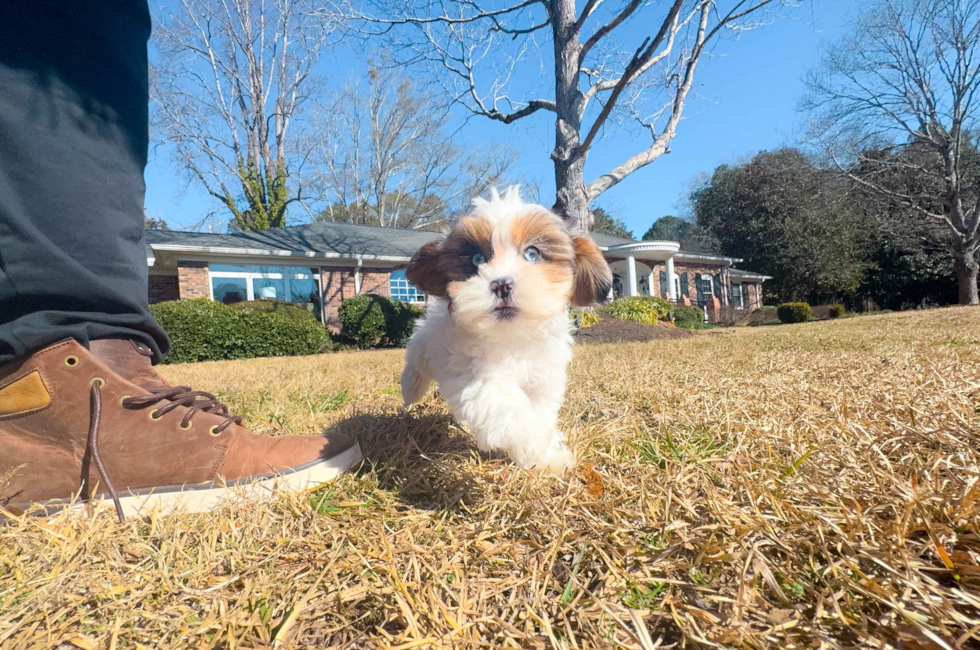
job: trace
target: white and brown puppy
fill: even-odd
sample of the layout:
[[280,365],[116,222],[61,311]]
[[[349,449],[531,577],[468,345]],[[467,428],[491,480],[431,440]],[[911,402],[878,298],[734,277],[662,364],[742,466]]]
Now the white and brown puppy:
[[431,296],[426,315],[407,344],[407,362],[400,381],[406,407],[418,401],[434,379],[457,419],[475,435],[480,450],[503,450],[522,468],[547,467],[560,476],[576,462],[556,424],[566,385],[566,367],[573,354],[567,304],[584,306],[606,299],[612,284],[611,271],[593,240],[586,235],[570,232],[561,218],[542,206],[522,203],[516,187],[510,187],[501,198],[494,189],[490,200],[476,198],[472,215],[463,218],[444,239],[427,244],[416,253],[405,272],[409,281]]

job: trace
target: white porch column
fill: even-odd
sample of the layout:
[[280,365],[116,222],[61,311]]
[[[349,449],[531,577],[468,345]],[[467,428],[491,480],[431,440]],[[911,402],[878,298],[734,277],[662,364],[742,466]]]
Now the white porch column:
[[673,281],[674,273],[674,262],[673,257],[669,257],[666,261],[667,291],[668,300],[675,301],[678,297],[673,294],[675,294],[675,286]]
[[635,259],[634,255],[629,255],[627,259],[628,296],[633,297],[638,296],[637,281],[637,275]]
[[656,286],[655,281],[655,274],[652,268],[649,274],[648,283],[648,288],[649,296],[657,296]]

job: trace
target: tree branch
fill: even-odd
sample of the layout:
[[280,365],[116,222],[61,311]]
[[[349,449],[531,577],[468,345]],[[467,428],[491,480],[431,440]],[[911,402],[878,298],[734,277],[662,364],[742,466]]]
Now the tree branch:
[[[579,64],[581,65],[589,51],[602,39],[610,33],[636,11],[637,8],[642,4],[642,0],[631,0],[625,8],[611,20],[596,31],[581,47],[579,51]],[[580,29],[590,9],[588,5],[580,18],[577,27]],[[675,0],[675,4],[670,11],[678,11],[684,0]],[[665,24],[669,21],[665,20]]]

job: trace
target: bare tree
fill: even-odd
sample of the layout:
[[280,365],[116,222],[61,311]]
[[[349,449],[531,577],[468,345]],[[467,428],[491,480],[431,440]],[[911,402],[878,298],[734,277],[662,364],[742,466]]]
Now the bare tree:
[[375,225],[385,227],[432,228],[441,226],[490,185],[501,185],[518,155],[512,147],[495,145],[467,151],[453,142],[446,130],[448,115],[429,95],[416,89],[410,81],[396,76],[392,71],[371,68],[366,91],[362,84],[351,82],[337,94],[322,122],[312,135],[317,143],[310,162],[319,197],[328,206],[316,217],[326,220]]
[[[425,65],[450,99],[475,114],[508,124],[542,111],[554,114],[555,145],[551,155],[554,164],[557,212],[586,228],[591,224],[590,202],[634,172],[668,152],[694,81],[696,70],[710,43],[722,34],[752,28],[769,20],[768,7],[792,3],[796,0],[671,0],[659,3],[634,0],[607,3],[602,0],[586,0],[580,11],[573,0],[524,0],[502,3],[491,0],[367,0],[350,4],[345,12],[360,35],[387,36],[392,54],[400,63]],[[649,146],[627,156],[621,163],[585,182],[585,164],[591,149],[609,126],[629,123],[650,134]],[[532,53],[548,56],[541,40],[551,40],[554,73],[525,97],[513,96],[512,79],[519,70],[533,75]],[[625,49],[619,47],[629,23],[644,25],[645,36]]]
[[865,190],[906,207],[924,220],[945,226],[958,280],[960,304],[978,304],[978,256],[980,252],[980,166],[977,162],[977,107],[980,79],[980,0],[879,0],[857,23],[853,35],[836,45],[826,56],[820,69],[807,79],[811,92],[803,106],[812,113],[812,134],[844,174]]
[[164,140],[175,145],[176,158],[205,189],[227,207],[234,217],[232,228],[254,230],[284,225],[288,206],[302,198],[302,188],[296,179],[308,153],[298,149],[290,131],[307,99],[317,86],[312,69],[334,26],[324,11],[315,12],[305,0],[177,0],[172,12],[164,8],[154,34],[161,61],[153,70],[153,119]]

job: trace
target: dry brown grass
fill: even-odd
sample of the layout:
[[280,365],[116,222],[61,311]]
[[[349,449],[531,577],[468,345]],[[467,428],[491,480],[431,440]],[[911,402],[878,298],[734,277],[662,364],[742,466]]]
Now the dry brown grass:
[[980,450],[980,310],[960,308],[779,327],[705,333],[687,340],[579,347],[561,420],[587,466],[570,484],[518,471],[504,459],[482,459],[468,436],[454,425],[443,403],[431,395],[417,411],[400,414],[397,384],[401,350],[165,367],[168,378],[218,390],[260,431],[283,434],[330,429],[356,434],[370,460],[358,473],[314,494],[289,496],[270,504],[236,504],[207,515],[115,522],[109,511],[93,518],[22,519],[0,529],[0,646],[7,648],[77,647],[150,648],[704,647],[977,648],[980,625]]

